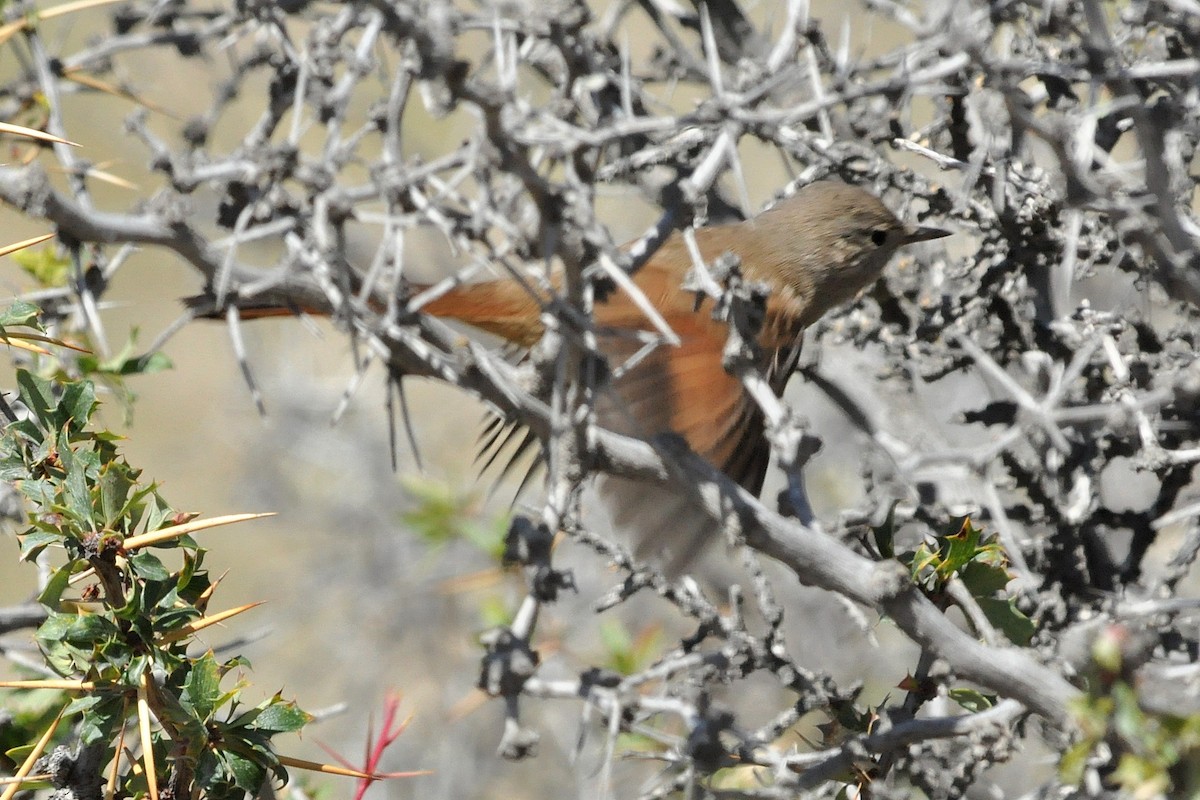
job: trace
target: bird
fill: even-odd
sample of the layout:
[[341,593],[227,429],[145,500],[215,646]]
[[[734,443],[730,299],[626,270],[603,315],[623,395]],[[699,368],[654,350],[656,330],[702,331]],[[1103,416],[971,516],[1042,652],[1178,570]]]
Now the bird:
[[[759,408],[740,381],[723,368],[722,357],[729,333],[727,322],[700,305],[686,280],[694,259],[682,233],[672,233],[633,276],[633,281],[678,337],[677,346],[662,345],[645,354],[635,333],[654,329],[627,292],[612,291],[593,308],[598,347],[609,361],[611,384],[596,403],[598,422],[616,432],[647,439],[666,433],[680,435],[691,449],[755,495],[761,490],[770,455]],[[950,235],[943,229],[905,225],[875,196],[859,186],[828,180],[809,183],[762,213],[742,221],[695,228],[693,238],[703,260],[709,264],[727,253],[737,257],[744,279],[769,287],[764,319],[757,340],[771,384],[781,394],[804,329],[875,282],[898,248]],[[711,538],[712,524],[682,492],[631,479],[603,474],[596,486],[615,526],[631,534],[638,557],[657,559],[678,573]],[[547,298],[535,296],[526,284],[499,279],[459,285],[422,306],[421,311],[487,332],[519,348],[531,348],[543,334],[542,315]],[[239,307],[242,319],[281,313],[279,307],[256,307],[252,298]]]

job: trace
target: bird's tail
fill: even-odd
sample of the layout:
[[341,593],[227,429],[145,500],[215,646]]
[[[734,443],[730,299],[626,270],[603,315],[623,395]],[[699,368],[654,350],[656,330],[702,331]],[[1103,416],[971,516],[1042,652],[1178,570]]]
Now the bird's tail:
[[531,347],[542,335],[541,305],[523,286],[512,281],[489,281],[480,283],[462,284],[421,306],[421,311],[441,318],[454,319],[524,347]]
[[[422,305],[420,311],[442,318],[456,320],[522,346],[531,346],[540,338],[542,331],[540,320],[541,305],[525,288],[512,281],[488,281],[456,286]],[[324,305],[279,300],[268,298],[235,298],[229,303],[236,306],[241,319],[250,320],[293,315],[330,316],[333,309]],[[222,318],[225,312],[211,293],[184,298],[183,303],[199,318]],[[423,285],[411,285],[411,296],[417,296],[430,287]]]

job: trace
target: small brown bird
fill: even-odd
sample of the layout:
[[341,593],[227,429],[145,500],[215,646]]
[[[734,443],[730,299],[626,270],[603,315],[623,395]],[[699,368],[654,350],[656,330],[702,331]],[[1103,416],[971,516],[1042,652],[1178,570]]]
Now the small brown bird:
[[[602,424],[619,432],[644,438],[669,430],[683,436],[691,448],[755,494],[761,487],[769,456],[759,409],[738,380],[724,370],[721,355],[729,334],[725,323],[714,318],[710,309],[696,310],[695,293],[681,287],[693,263],[682,236],[675,232],[634,276],[634,281],[682,341],[678,347],[660,346],[625,372],[618,369],[641,346],[627,333],[652,327],[626,293],[616,290],[593,309],[601,348],[619,375],[597,409]],[[772,365],[797,345],[804,328],[875,281],[894,252],[902,246],[948,235],[944,230],[904,226],[877,198],[857,187],[837,182],[819,182],[808,185],[751,220],[696,229],[695,239],[706,264],[728,252],[739,256],[744,277],[771,286],[766,318],[758,342]],[[598,486],[618,527],[632,530],[640,554],[663,553],[674,565],[684,564],[707,538],[708,523],[679,493],[627,479],[604,476]],[[500,280],[459,286],[421,309],[438,317],[453,318],[527,348],[542,334],[541,303],[515,281]],[[243,317],[270,310],[244,308]],[[780,392],[787,375],[774,375]]]

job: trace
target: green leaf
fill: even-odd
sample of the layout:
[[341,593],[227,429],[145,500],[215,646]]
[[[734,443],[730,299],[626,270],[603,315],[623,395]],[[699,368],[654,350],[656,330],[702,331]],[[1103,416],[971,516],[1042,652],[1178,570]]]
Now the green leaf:
[[258,716],[262,713],[263,707],[260,706],[251,708],[231,719],[226,723],[230,729],[247,728],[253,725]]
[[159,530],[166,526],[165,521],[168,517],[174,514],[174,510],[166,504],[166,503],[156,492],[149,506],[143,526],[144,532],[151,532]]
[[70,676],[75,670],[75,659],[79,653],[77,649],[68,646],[64,643],[43,643],[43,653],[47,666],[57,674],[64,677]]
[[248,670],[252,668],[251,662],[245,656],[237,655],[229,659],[221,664],[221,674],[223,675],[237,669],[243,669]]
[[1151,757],[1138,755],[1131,753],[1122,753],[1118,766],[1112,777],[1131,797],[1142,798],[1167,797],[1167,790],[1171,788],[1171,779],[1161,764]]
[[163,611],[155,615],[154,622],[156,628],[160,631],[172,631],[178,629],[202,616],[201,612],[192,605]]
[[156,715],[163,724],[175,730],[173,738],[189,757],[193,759],[199,755],[209,738],[206,726],[207,720],[199,715],[196,709],[183,702],[183,698],[172,691],[160,691],[158,695],[158,704],[155,710]]
[[181,701],[192,708],[200,719],[207,720],[213,715],[221,696],[220,689],[221,674],[212,652],[210,651],[194,662],[184,683],[181,695]]
[[940,577],[947,579],[952,575],[965,567],[977,555],[981,534],[981,530],[974,527],[968,518],[963,521],[960,530],[956,533],[945,537],[943,549],[943,560],[937,569]]
[[106,528],[118,528],[117,523],[125,513],[130,491],[135,484],[132,478],[131,471],[123,462],[110,462],[102,467],[98,482],[101,518],[102,525]]
[[165,371],[173,368],[173,363],[167,355],[159,351],[148,354],[143,354],[126,362],[122,369],[122,375],[145,374],[150,374]]
[[976,713],[987,710],[995,705],[996,697],[982,693],[976,690],[968,688],[951,688],[948,693],[951,699],[970,712]]
[[79,357],[80,367],[87,373],[120,377],[161,372],[173,368],[173,362],[164,354],[160,352],[136,355],[127,354],[102,362],[93,357],[83,356]]
[[176,588],[176,582],[173,576],[169,575],[166,580],[147,580],[145,584],[147,600],[147,605],[154,605],[156,611],[164,613],[183,610],[200,612],[186,604],[181,603]]
[[53,613],[35,632],[35,638],[42,649],[48,663],[58,674],[67,676],[92,666],[94,648],[117,637],[117,630],[111,621],[98,614],[80,614]]
[[[197,557],[185,551],[182,565],[176,576],[176,589],[182,597],[193,603],[197,599],[189,590],[195,591],[197,587],[192,584],[193,580],[198,578],[202,579],[207,576],[204,571],[199,569],[202,559],[202,555]],[[204,583],[207,587],[207,581],[197,581]]]
[[1028,644],[1036,631],[1035,627],[1031,620],[1016,608],[1012,600],[981,597],[976,599],[977,603],[989,622],[1014,644],[1024,646]]
[[63,640],[74,644],[91,645],[116,636],[118,632],[112,621],[99,614],[87,614],[67,615],[63,614],[70,619],[62,635]]
[[122,712],[126,710],[121,694],[92,694],[79,698],[68,707],[66,714],[82,712],[79,728],[80,735],[84,743],[88,744],[111,739],[120,724]]
[[966,565],[960,574],[965,585],[971,594],[976,597],[989,597],[1002,590],[1006,587],[1011,578],[1007,570],[1001,567],[975,560]]
[[16,300],[6,309],[0,312],[0,327],[19,326],[31,327],[41,331],[41,327],[36,320],[41,310],[36,306],[22,300]]
[[170,577],[170,573],[160,560],[150,552],[142,550],[128,559],[135,574],[144,579],[154,581],[167,581]]
[[19,764],[26,760],[33,751],[35,745],[32,743],[24,745],[18,746],[5,751],[5,756],[9,758],[13,763]]
[[52,613],[35,632],[35,639],[50,641],[56,641],[64,639],[76,615],[63,613]]
[[894,542],[895,532],[895,510],[900,501],[894,501],[889,508],[888,515],[881,525],[871,528],[878,552],[885,559],[895,558]]
[[36,248],[26,248],[11,254],[11,258],[43,287],[54,288],[66,286],[70,275],[70,261],[64,256],[59,256],[57,246],[51,244]]
[[181,599],[188,603],[196,603],[204,593],[211,590],[212,585],[207,570],[200,570],[196,572],[188,572],[189,564],[185,562],[185,567],[176,576],[176,589]]
[[294,702],[281,700],[277,694],[267,707],[262,709],[261,713],[254,722],[254,728],[274,734],[298,730],[314,718],[299,708]]
[[216,752],[210,749],[206,749],[199,758],[196,768],[196,781],[209,792],[211,797],[213,788],[222,781],[225,774],[224,764]]
[[134,329],[121,351],[107,360],[101,361],[93,355],[84,355],[79,357],[78,362],[84,372],[121,377],[139,374],[145,374],[162,371],[171,368],[172,363],[168,357],[160,352],[134,354],[138,334],[138,330]]
[[909,563],[911,575],[915,581],[920,578],[922,572],[928,567],[932,566],[936,569],[940,562],[941,557],[939,553],[930,550],[923,542],[913,554]]
[[38,602],[52,609],[57,609],[62,594],[69,585],[69,580],[74,571],[74,561],[70,561],[63,567],[55,571],[38,597]]
[[[122,529],[130,533],[138,529],[149,505],[157,499],[156,485],[152,483],[145,486],[135,484],[137,487],[127,499],[125,507],[118,513],[123,519]],[[130,480],[136,482],[141,473],[123,463],[124,471]]]
[[90,488],[88,484],[85,465],[73,460],[69,467],[63,487],[66,504],[66,509],[72,518],[88,529],[95,529],[92,511]]
[[56,403],[50,382],[22,369],[18,369],[17,374],[17,381],[20,399],[29,409],[44,431],[56,427],[52,420],[52,411],[55,407]]
[[73,700],[63,711],[63,716],[66,717],[78,713],[89,711],[97,705],[105,701],[106,697],[100,694],[87,694]]
[[97,404],[94,386],[89,380],[70,382],[63,391],[62,399],[59,404],[60,409],[66,414],[72,431],[81,431],[87,426],[93,411]]
[[33,530],[23,536],[20,546],[20,558],[25,561],[30,561],[36,558],[47,546],[61,542],[62,534],[57,532]]
[[225,750],[222,754],[226,766],[238,787],[250,793],[256,793],[260,788],[265,777],[265,769],[251,760]]
[[434,544],[439,544],[461,537],[469,537],[465,524],[476,516],[475,507],[477,500],[472,494],[459,492],[447,483],[423,478],[407,478],[402,481],[403,488],[415,500],[415,508],[402,514],[402,521],[419,536]]
[[[38,426],[36,422],[30,419],[23,419],[9,425],[6,432],[15,438],[22,437],[28,442],[38,445],[43,443],[45,435],[44,430]],[[8,480],[18,479],[23,476],[5,476]]]
[[[50,511],[55,502],[55,495],[56,489],[54,483],[48,479],[29,479],[23,481],[20,486],[21,492],[38,513],[44,514]],[[56,526],[44,522],[41,526],[41,530],[53,530],[61,535]]]
[[1072,746],[1064,753],[1059,762],[1059,775],[1065,784],[1077,787],[1082,780],[1086,769],[1088,760],[1094,743],[1088,740],[1084,740]]

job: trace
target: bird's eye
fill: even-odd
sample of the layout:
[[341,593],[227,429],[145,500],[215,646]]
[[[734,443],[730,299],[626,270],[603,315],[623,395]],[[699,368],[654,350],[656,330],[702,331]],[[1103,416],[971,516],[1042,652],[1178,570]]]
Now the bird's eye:
[[877,246],[881,246],[886,242],[888,234],[886,230],[882,228],[875,228],[870,233],[870,238],[873,244]]

